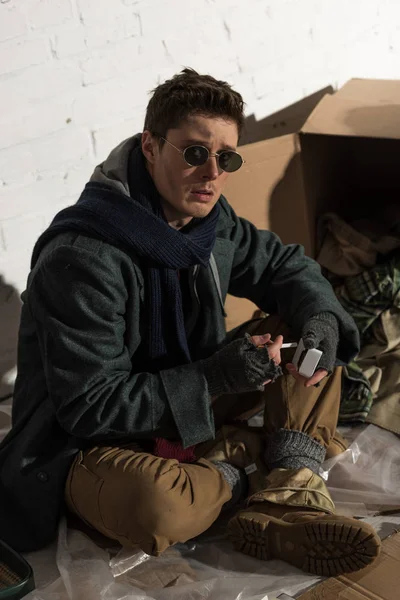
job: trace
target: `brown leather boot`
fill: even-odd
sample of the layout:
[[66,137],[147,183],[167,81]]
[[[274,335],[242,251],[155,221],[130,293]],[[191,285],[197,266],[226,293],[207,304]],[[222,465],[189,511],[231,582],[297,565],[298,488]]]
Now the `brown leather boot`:
[[233,517],[228,524],[228,531],[235,550],[263,560],[278,559],[283,560],[305,571],[322,576],[332,576],[361,569],[373,562],[379,554],[381,542],[379,537],[370,525],[361,521],[337,515],[290,506],[286,506],[265,502],[253,504]]

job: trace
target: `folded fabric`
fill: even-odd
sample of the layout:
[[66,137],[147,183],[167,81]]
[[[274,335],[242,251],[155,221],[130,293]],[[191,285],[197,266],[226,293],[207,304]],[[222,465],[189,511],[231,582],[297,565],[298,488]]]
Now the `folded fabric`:
[[347,277],[359,274],[375,265],[379,254],[385,255],[400,247],[400,236],[388,234],[375,220],[359,219],[352,224],[348,223],[335,213],[326,213],[319,220],[317,230],[317,243],[319,250],[317,258],[318,263],[332,274],[342,277]]
[[342,424],[368,421],[395,432],[400,432],[400,409],[396,400],[396,391],[400,386],[400,250],[398,249],[372,268],[352,277],[347,277],[342,284],[335,290],[338,298],[342,305],[353,317],[360,332],[361,350],[357,357],[343,370],[342,393],[339,420]]
[[373,395],[370,382],[365,376],[361,368],[354,361],[343,368],[341,399],[339,414],[339,420],[340,424],[349,424],[365,422],[370,412],[373,401]]
[[357,275],[345,278],[343,284],[335,288],[336,295],[342,305],[353,317],[359,330],[361,338],[361,346],[365,345],[371,337],[371,326],[383,312],[393,306],[400,308],[400,249],[394,251],[383,261]]

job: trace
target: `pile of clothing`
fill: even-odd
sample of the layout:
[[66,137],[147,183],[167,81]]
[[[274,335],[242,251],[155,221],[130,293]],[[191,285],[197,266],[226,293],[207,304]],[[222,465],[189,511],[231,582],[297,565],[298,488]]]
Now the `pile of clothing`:
[[318,222],[318,238],[319,250],[317,259],[325,275],[331,282],[342,305],[353,317],[359,329],[361,341],[361,349],[355,360],[343,369],[342,399],[339,420],[342,425],[364,422],[372,423],[400,435],[400,203],[387,205],[382,213],[369,218],[359,219],[347,222],[335,213],[325,213]]

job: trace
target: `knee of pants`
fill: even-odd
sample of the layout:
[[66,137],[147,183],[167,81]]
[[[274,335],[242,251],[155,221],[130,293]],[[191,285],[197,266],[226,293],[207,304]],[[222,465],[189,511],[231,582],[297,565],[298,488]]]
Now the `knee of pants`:
[[202,459],[192,464],[181,464],[173,459],[163,459],[150,454],[130,452],[118,449],[95,450],[77,459],[70,471],[66,488],[67,505],[81,518],[104,535],[117,540],[124,545],[138,545],[149,554],[158,554],[172,544],[185,541],[201,533],[210,526],[217,517],[223,505],[230,497],[229,487],[217,469],[210,463]]
[[120,479],[118,488],[110,482],[105,482],[100,497],[102,520],[106,528],[122,543],[132,545],[138,544],[145,553],[158,555],[171,545],[178,542],[184,542],[206,530],[217,518],[224,502],[229,498],[230,492],[226,490],[227,486],[217,470],[207,465],[207,461],[200,461],[195,464],[181,464],[174,460],[155,459],[149,456],[149,461],[155,460],[159,468],[138,470]]
[[148,539],[153,541],[151,551],[145,550],[152,554],[158,554],[170,545],[179,542],[183,542],[204,532],[217,518],[224,502],[228,499],[225,484],[221,483],[219,475],[208,472],[206,482],[203,477],[197,478],[198,472],[206,469],[199,465],[181,465],[177,464],[169,473],[155,481],[148,493],[140,495],[140,500],[135,507],[135,519]]

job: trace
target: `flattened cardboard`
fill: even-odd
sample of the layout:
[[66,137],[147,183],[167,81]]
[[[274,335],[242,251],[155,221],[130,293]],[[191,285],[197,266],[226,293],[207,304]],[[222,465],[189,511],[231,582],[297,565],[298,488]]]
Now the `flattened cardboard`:
[[246,145],[265,140],[283,136],[289,134],[297,134],[311,113],[320,101],[326,94],[334,92],[332,86],[328,86],[304,98],[260,120],[253,115],[246,116],[245,126],[241,136],[241,145]]
[[380,80],[352,79],[333,95],[326,95],[313,111],[301,129],[301,133],[330,135],[353,136],[371,138],[400,139],[400,82],[395,80]]
[[377,560],[370,566],[355,573],[328,579],[300,596],[299,600],[398,600],[400,596],[400,533],[397,532],[384,540],[381,553]]
[[[284,243],[296,242],[304,245],[307,251],[311,251],[311,241],[306,212],[301,163],[297,135],[287,135],[281,137],[241,146],[240,151],[246,162],[238,172],[231,175],[224,190],[224,194],[238,215],[251,221],[260,229],[269,229],[278,234]],[[230,329],[251,318],[257,307],[247,299],[235,298],[228,295],[225,308],[228,315],[226,325]]]

